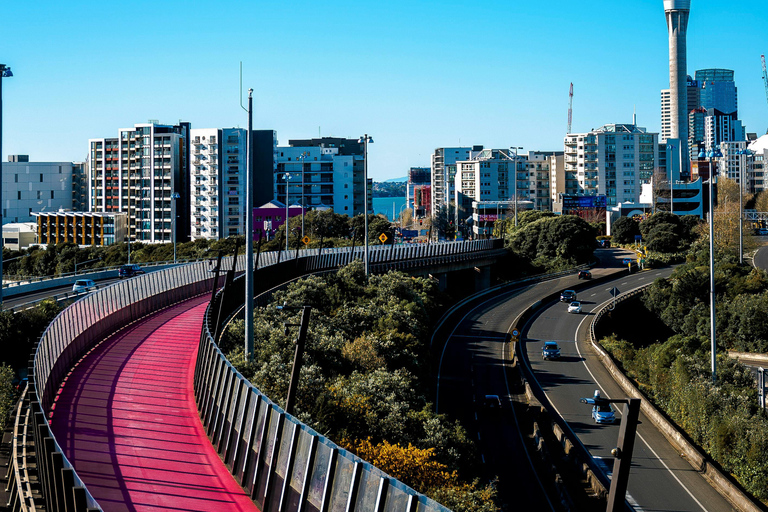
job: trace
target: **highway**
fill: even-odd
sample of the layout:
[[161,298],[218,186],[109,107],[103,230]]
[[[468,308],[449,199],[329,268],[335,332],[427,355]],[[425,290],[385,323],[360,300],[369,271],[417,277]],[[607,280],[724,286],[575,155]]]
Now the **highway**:
[[[504,362],[512,359],[508,352],[510,345],[504,341],[511,324],[520,313],[543,296],[573,286],[579,282],[575,273],[565,277],[525,286],[508,292],[490,295],[459,318],[450,328],[441,357],[438,381],[437,411],[462,422],[479,442],[481,458],[489,476],[499,475],[498,487],[501,500],[519,510],[555,510],[544,489],[552,483],[540,480],[525,449],[522,436],[530,433],[521,433],[511,402],[512,391],[504,370]],[[623,269],[620,260],[627,254],[615,249],[597,251],[608,262],[606,267],[592,269],[593,275],[598,277]],[[488,393],[501,396],[503,407],[501,414],[493,415],[481,409],[482,400]]]
[[[533,371],[552,404],[571,427],[594,457],[603,458],[606,465],[611,469],[614,463],[609,451],[616,446],[619,425],[596,425],[591,417],[591,406],[579,403],[581,397],[591,397],[597,388],[604,397],[621,398],[623,394],[598,359],[591,345],[586,340],[592,312],[602,304],[611,300],[610,290],[614,285],[623,293],[646,284],[658,277],[669,276],[671,268],[643,272],[598,285],[578,293],[584,309],[582,314],[569,314],[565,303],[553,303],[530,321],[523,332],[524,339]],[[641,413],[628,490],[628,500],[637,510],[712,511],[731,511],[733,507],[718,493],[679,455],[646,417]],[[544,361],[539,357],[544,340],[557,340],[561,348],[562,356],[560,360]]]

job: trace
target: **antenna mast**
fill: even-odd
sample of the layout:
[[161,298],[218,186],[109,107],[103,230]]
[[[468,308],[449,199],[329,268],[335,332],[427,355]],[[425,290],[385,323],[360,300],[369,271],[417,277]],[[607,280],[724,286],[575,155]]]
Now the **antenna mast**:
[[567,134],[570,134],[572,129],[572,113],[573,91],[573,83],[570,83],[569,100],[568,117]]

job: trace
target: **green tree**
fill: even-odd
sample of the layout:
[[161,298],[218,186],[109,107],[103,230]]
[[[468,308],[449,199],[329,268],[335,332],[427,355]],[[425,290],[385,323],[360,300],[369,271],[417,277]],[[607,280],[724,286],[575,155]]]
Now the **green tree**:
[[577,264],[590,262],[596,244],[594,228],[581,218],[571,215],[540,218],[518,229],[510,238],[508,245],[511,249],[522,257],[532,260],[540,267],[550,269],[563,268]]
[[638,222],[631,218],[624,216],[622,216],[613,223],[611,227],[611,234],[612,240],[619,244],[630,244],[635,242],[635,236],[640,234],[640,228]]

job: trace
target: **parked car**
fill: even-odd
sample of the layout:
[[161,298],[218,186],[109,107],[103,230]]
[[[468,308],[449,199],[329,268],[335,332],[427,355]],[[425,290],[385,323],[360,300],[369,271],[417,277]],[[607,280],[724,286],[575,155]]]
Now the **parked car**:
[[568,309],[568,313],[574,313],[578,314],[582,312],[582,310],[581,303],[578,301],[574,301],[569,304]]
[[611,246],[611,244],[609,240],[601,240],[597,243],[599,243],[600,247],[605,248],[610,248]]
[[97,286],[93,280],[87,279],[79,279],[75,281],[72,290],[73,292],[92,291],[97,289]]
[[542,359],[546,360],[551,359],[558,359],[560,356],[560,349],[556,341],[545,341],[542,351]]
[[133,277],[137,275],[144,274],[145,272],[139,265],[135,264],[127,264],[121,266],[118,270],[118,274],[119,278],[128,278]]
[[598,405],[594,405],[592,409],[592,417],[597,424],[603,424],[601,423],[611,424],[615,423],[616,419],[614,410],[611,404],[602,404]]
[[573,290],[565,290],[561,293],[560,297],[560,301],[563,302],[569,302],[569,303],[575,300],[576,300],[577,296],[575,291]]
[[588,270],[580,270],[578,273],[578,279],[591,279],[592,275],[590,271]]
[[484,396],[483,403],[483,409],[490,412],[496,413],[500,411],[502,406],[501,405],[501,401],[499,396],[490,394]]

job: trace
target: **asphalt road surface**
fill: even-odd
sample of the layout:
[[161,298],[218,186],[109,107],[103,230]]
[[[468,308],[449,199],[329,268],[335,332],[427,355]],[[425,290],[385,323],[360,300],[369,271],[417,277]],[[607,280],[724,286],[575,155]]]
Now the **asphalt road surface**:
[[[523,287],[504,293],[492,294],[469,311],[452,321],[440,360],[438,383],[437,410],[461,421],[478,440],[482,461],[490,475],[498,475],[500,497],[506,503],[512,504],[517,510],[555,510],[528,456],[513,408],[510,403],[510,388],[504,369],[505,362],[511,360],[508,343],[504,343],[506,334],[517,315],[545,295],[571,287],[579,282],[575,273],[565,277]],[[622,270],[621,258],[628,256],[619,250],[611,249],[597,252],[607,257],[609,264],[606,268],[594,268],[592,272],[595,277]],[[493,413],[482,409],[483,398],[491,393],[501,397],[503,407],[501,413]],[[621,253],[617,263],[613,257]]]
[[[614,285],[622,292],[627,292],[659,277],[665,277],[671,273],[671,269],[644,271],[578,292],[583,306],[583,314],[569,314],[565,303],[553,303],[529,322],[523,334],[533,371],[552,404],[567,422],[594,457],[603,459],[604,464],[611,468],[614,463],[609,451],[617,444],[619,425],[598,425],[591,419],[591,406],[579,402],[580,398],[591,397],[596,389],[600,389],[603,397],[620,398],[624,395],[598,359],[587,339],[587,331],[593,315],[592,311],[611,300],[610,290]],[[731,511],[733,507],[718,493],[679,455],[646,417],[641,412],[635,444],[627,499],[640,511]],[[539,357],[545,340],[557,340],[561,348],[561,360],[544,361]],[[617,418],[622,417],[618,409]]]

